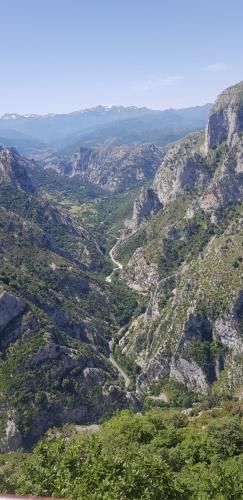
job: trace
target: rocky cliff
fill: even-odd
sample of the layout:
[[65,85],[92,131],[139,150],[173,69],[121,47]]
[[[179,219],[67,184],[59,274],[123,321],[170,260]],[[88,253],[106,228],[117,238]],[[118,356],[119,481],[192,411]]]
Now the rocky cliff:
[[229,146],[234,146],[238,141],[239,134],[243,131],[243,82],[240,83],[223,91],[217,99],[215,104],[210,112],[208,124],[206,131],[206,151],[209,152],[211,148],[215,148],[225,140]]
[[[149,295],[149,303],[145,313],[133,321],[120,343],[123,354],[140,366],[142,370],[137,380],[137,391],[145,393],[151,391],[156,383],[162,388],[168,380],[180,382],[189,389],[204,394],[212,391],[228,393],[243,381],[242,341],[243,245],[243,145],[242,129],[243,97],[243,82],[225,91],[220,95],[211,111],[206,131],[190,135],[169,148],[156,174],[149,192],[142,192],[135,204],[132,220],[127,224],[120,242],[116,249],[116,254],[124,264],[121,277],[131,287]],[[148,209],[148,198],[154,201],[159,210]],[[144,213],[145,217],[137,216]]]
[[193,191],[194,195],[202,195],[200,202],[203,207],[212,207],[222,205],[242,199],[242,154],[243,110],[243,82],[224,91],[217,100],[210,113],[208,124],[205,133],[195,133],[173,145],[168,150],[161,164],[156,173],[153,184],[153,188],[161,203],[165,205],[171,202],[186,192]]
[[30,164],[30,161],[20,156],[17,151],[13,148],[2,148],[0,145],[0,183],[2,184],[7,183],[15,187],[20,188],[29,193],[33,193],[34,189],[30,179],[26,171],[25,166]]
[[106,190],[113,192],[127,188],[146,181],[152,178],[163,157],[163,153],[161,149],[149,144],[135,146],[121,146],[112,148],[102,147],[92,148],[82,147],[74,154],[70,158],[64,159],[55,158],[47,160],[44,165],[45,168],[52,168],[63,175],[73,176],[76,175],[83,176],[88,180]]

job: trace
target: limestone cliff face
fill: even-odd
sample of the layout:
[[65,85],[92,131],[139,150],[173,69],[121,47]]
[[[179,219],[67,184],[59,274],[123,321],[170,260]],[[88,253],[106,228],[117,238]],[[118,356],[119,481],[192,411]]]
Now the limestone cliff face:
[[147,220],[151,217],[156,214],[161,210],[163,205],[158,198],[156,193],[153,189],[149,189],[143,188],[139,197],[134,203],[133,216],[132,218],[138,226],[143,220]]
[[209,117],[208,125],[206,131],[206,152],[222,143],[225,140],[229,146],[234,146],[238,141],[238,136],[243,130],[243,81],[238,84],[227,89],[221,93],[211,111]]
[[161,149],[149,144],[135,146],[119,146],[112,148],[103,147],[91,148],[81,147],[78,152],[65,160],[60,160],[57,158],[51,159],[46,161],[44,167],[54,169],[61,174],[71,176],[79,175],[83,176],[89,181],[100,186],[103,189],[113,192],[129,187],[148,180],[152,178],[163,157],[163,153]]
[[243,352],[242,329],[243,305],[243,270],[242,266],[243,218],[238,224],[234,224],[221,235],[211,240],[202,253],[189,264],[184,264],[180,272],[165,279],[155,281],[156,285],[145,313],[133,321],[125,335],[119,342],[124,353],[143,368],[137,380],[137,392],[148,392],[155,382],[162,383],[165,378],[175,380],[200,393],[205,394],[213,383],[224,375],[224,390],[231,389],[243,381]]
[[20,315],[24,311],[25,307],[25,302],[20,299],[12,295],[5,292],[0,293],[0,329],[1,329],[5,328],[8,323]]
[[144,187],[139,197],[135,202],[132,219],[125,225],[133,231],[138,229],[140,224],[154,215],[164,207],[186,194],[190,195],[192,199],[191,210],[193,214],[198,208],[213,212],[216,208],[240,201],[243,195],[243,81],[239,84],[224,91],[218,98],[210,113],[208,124],[205,132],[194,133],[172,145],[168,148],[162,161],[155,174],[152,185],[147,191]]
[[[151,188],[150,199],[158,199],[161,205],[159,212],[148,211],[147,219],[138,216],[147,210],[147,197],[144,190],[134,206],[135,216],[131,222],[133,236],[124,230],[124,238],[128,238],[127,248],[135,247],[133,255],[125,262],[121,276],[129,286],[151,294],[147,311],[133,322],[120,342],[123,352],[143,368],[137,380],[137,391],[148,392],[155,382],[162,382],[166,378],[177,380],[189,388],[205,394],[216,380],[229,389],[243,381],[242,301],[243,285],[242,251],[243,235],[243,81],[220,95],[211,111],[206,133],[193,134],[170,147],[156,173]],[[136,235],[141,234],[141,227],[146,237],[144,243]],[[126,247],[121,240],[122,256]],[[139,245],[136,249],[136,237]]]
[[6,422],[5,431],[3,435],[0,439],[0,452],[2,453],[15,451],[21,449],[23,443],[22,442],[21,434],[17,426],[15,421],[16,419],[16,412],[14,411],[8,411],[7,414]]
[[200,201],[202,207],[206,209],[219,205],[224,206],[241,200],[243,196],[243,92],[243,82],[225,90],[218,98],[210,113],[208,124],[206,131],[205,148],[207,162],[210,164],[212,157],[214,151],[218,151],[218,161],[221,153],[221,161],[218,162],[205,192]]
[[125,228],[123,237],[126,237],[137,230],[143,222],[149,220],[152,216],[157,214],[161,210],[163,206],[159,199],[157,194],[155,190],[148,188],[143,187],[138,197],[134,203],[132,216],[130,220],[125,221]]
[[0,349],[3,349],[19,336],[21,328],[21,324],[22,316],[26,308],[26,303],[20,298],[3,290],[0,294]]
[[121,274],[122,279],[132,288],[142,293],[146,293],[151,286],[156,283],[159,276],[158,270],[156,265],[148,261],[144,255],[143,247],[139,247],[141,248],[137,248],[128,263],[122,271]]
[[176,143],[169,148],[165,157],[156,173],[152,187],[156,193],[161,203],[165,205],[173,201],[184,192],[188,192],[193,189],[203,189],[209,177],[209,173],[206,167],[207,165],[202,153],[203,135],[202,133],[195,133]]
[[26,171],[25,166],[31,163],[26,159],[20,156],[14,148],[4,148],[0,147],[0,184],[6,183],[21,189],[31,194],[34,193],[34,189],[30,179]]
[[172,202],[185,193],[191,193],[198,198],[198,205],[208,210],[240,200],[243,194],[243,81],[239,84],[224,91],[218,98],[210,113],[208,124],[205,132],[194,133],[169,147],[161,164],[157,170],[152,185],[152,189],[162,205],[164,206]]

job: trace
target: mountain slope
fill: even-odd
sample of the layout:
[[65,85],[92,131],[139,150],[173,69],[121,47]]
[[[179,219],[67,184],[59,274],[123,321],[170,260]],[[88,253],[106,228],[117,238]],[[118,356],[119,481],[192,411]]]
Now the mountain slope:
[[147,310],[141,317],[136,319],[119,342],[119,350],[143,369],[137,380],[137,390],[145,393],[157,384],[161,389],[170,381],[182,382],[186,387],[205,394],[213,388],[214,392],[229,394],[243,381],[242,341],[243,245],[243,148],[242,135],[243,129],[242,110],[243,82],[227,90],[219,97],[211,111],[206,132],[194,134],[173,145],[168,150],[155,176],[149,195],[151,202],[148,207],[146,192],[142,192],[134,207],[133,218],[128,222],[116,250],[116,258],[121,259],[124,266],[121,276],[130,286],[143,293],[151,293],[151,298]]
[[39,197],[35,190],[27,173],[30,162],[19,156],[16,151],[1,149],[0,154],[0,253],[0,343],[1,357],[0,362],[1,394],[1,450],[16,449],[22,446],[28,448],[51,426],[68,422],[85,423],[98,421],[118,408],[129,406],[132,402],[127,396],[122,379],[109,361],[109,341],[115,327],[120,328],[113,316],[116,311],[114,289],[113,297],[102,276],[110,269],[93,235],[79,223],[73,221],[68,212]]
[[53,169],[63,175],[67,175],[71,177],[76,175],[82,176],[88,181],[99,186],[104,189],[112,192],[119,191],[130,188],[147,181],[153,178],[155,172],[160,164],[163,157],[162,150],[150,144],[146,144],[139,146],[123,146],[111,148],[88,148],[82,147],[74,154],[66,158],[61,157],[56,157],[48,159],[44,162],[44,168]]
[[0,145],[7,148],[14,147],[22,154],[24,154],[30,157],[35,155],[35,158],[38,154],[43,154],[43,151],[48,151],[48,146],[44,143],[34,138],[19,131],[9,129],[1,128],[0,133]]

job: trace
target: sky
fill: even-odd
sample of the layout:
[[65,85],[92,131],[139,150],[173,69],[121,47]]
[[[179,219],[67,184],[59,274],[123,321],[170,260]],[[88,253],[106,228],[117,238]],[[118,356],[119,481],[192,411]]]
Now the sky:
[[228,86],[243,80],[243,0],[46,0],[0,0],[0,115],[7,113],[54,113],[69,112],[101,104],[106,105],[145,106],[156,109],[179,108],[213,102],[218,93]]

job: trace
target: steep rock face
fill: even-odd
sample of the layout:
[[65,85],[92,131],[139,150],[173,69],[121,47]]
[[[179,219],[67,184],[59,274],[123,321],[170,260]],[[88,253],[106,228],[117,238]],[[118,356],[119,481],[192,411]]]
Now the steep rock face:
[[162,208],[162,205],[157,196],[155,192],[151,189],[143,188],[139,197],[135,202],[134,206],[133,215],[133,219],[136,220],[136,223],[139,224],[144,220],[148,219],[159,212]]
[[126,236],[132,233],[138,229],[141,223],[149,219],[156,214],[161,210],[163,206],[158,197],[156,192],[152,189],[143,187],[140,194],[135,201],[133,208],[133,213],[131,219],[125,222],[126,229],[125,234]]
[[0,330],[4,328],[11,321],[20,315],[24,311],[25,307],[25,302],[20,299],[12,295],[5,292],[0,293]]
[[3,291],[0,295],[0,350],[5,349],[11,342],[15,340],[20,336],[23,325],[23,314],[27,307],[26,302],[20,298],[16,296]]
[[29,193],[33,193],[34,191],[31,181],[25,169],[25,165],[31,163],[27,160],[20,156],[14,148],[4,148],[0,147],[0,183],[7,183],[13,186],[18,187]]
[[[136,232],[144,221],[152,217],[163,208],[184,196],[191,197],[191,205],[188,209],[188,218],[193,217],[199,208],[212,213],[217,209],[242,200],[243,196],[243,151],[242,122],[243,82],[221,93],[210,113],[206,134],[202,132],[194,133],[169,147],[166,152],[161,164],[157,170],[151,187],[147,191],[143,188],[140,195],[135,202],[131,220],[126,222],[122,241],[130,236],[131,232]],[[220,121],[218,114],[223,114],[226,125],[213,126],[215,121]]]
[[216,159],[218,164],[214,170],[213,175],[200,201],[201,206],[205,209],[210,209],[220,205],[224,206],[241,200],[243,195],[243,142],[242,138],[243,126],[243,82],[227,89],[221,93],[211,111],[206,132],[205,147],[207,162],[210,163],[215,150],[216,152]]
[[202,194],[199,200],[199,206],[206,210],[212,211],[218,207],[225,207],[231,203],[235,203],[242,200],[243,194],[243,140],[238,136],[238,141],[233,148],[228,150],[225,146],[226,151],[222,155],[222,161],[215,171],[205,190]]
[[4,435],[0,438],[0,452],[2,453],[15,451],[21,449],[23,443],[22,442],[21,434],[19,430],[16,425],[15,418],[16,420],[16,412],[12,411],[11,411],[7,413],[7,417],[5,431]]
[[93,149],[81,147],[79,151],[66,160],[55,159],[46,161],[45,168],[53,168],[61,174],[70,176],[81,175],[91,182],[98,185],[104,189],[113,192],[138,184],[152,178],[163,157],[163,153],[161,149],[149,144],[137,146],[122,146],[111,148],[102,147]]
[[173,201],[184,192],[194,189],[202,189],[209,177],[206,166],[205,160],[201,151],[203,142],[203,137],[202,133],[195,133],[182,140],[169,148],[164,159],[155,176],[152,187],[155,191],[161,203],[165,205]]
[[[210,241],[201,255],[185,266],[175,280],[169,283],[169,278],[158,283],[156,289],[153,293],[145,314],[134,321],[120,343],[124,353],[142,367],[142,372],[137,381],[137,391],[147,392],[157,380],[159,384],[166,377],[182,383],[188,387],[202,393],[206,393],[212,383],[220,378],[223,371],[228,388],[243,382],[243,368],[242,355],[243,351],[242,330],[243,304],[242,297],[243,284],[242,255],[241,249],[243,234],[243,218],[239,223],[231,225],[222,235]],[[230,250],[228,245],[230,240]]]
[[[200,206],[204,209],[208,210],[240,200],[243,192],[243,141],[242,137],[243,127],[243,82],[224,91],[218,98],[210,113],[206,132],[194,133],[169,147],[161,164],[157,170],[152,185],[152,189],[162,205],[164,206],[172,202],[185,193],[192,193],[197,199],[195,206]],[[147,201],[144,196],[138,201],[140,213],[144,212],[141,201],[144,197],[145,211]]]
[[[132,225],[134,232],[132,236],[124,230],[124,240],[118,245],[117,254],[126,258],[121,276],[131,287],[141,285],[140,292],[150,292],[151,296],[146,312],[133,322],[120,342],[123,353],[143,368],[137,379],[137,390],[147,393],[156,381],[163,384],[164,379],[174,379],[192,389],[205,394],[215,382],[220,383],[226,392],[243,381],[242,305],[243,277],[242,262],[243,204],[242,82],[236,86],[227,90],[218,98],[210,116],[206,136],[202,133],[194,134],[174,145],[168,150],[155,176],[152,188],[163,206],[160,211],[137,224]],[[139,201],[147,198],[141,195],[135,206],[143,213]],[[147,269],[153,270],[148,279]],[[131,247],[134,251],[133,255],[128,251]],[[147,238],[138,238],[144,234]],[[167,281],[173,278],[174,282]]]
[[227,89],[221,93],[211,111],[210,112],[208,124],[206,131],[206,151],[208,152],[210,148],[214,148],[225,140],[229,146],[234,146],[235,142],[237,142],[239,133],[243,131],[243,81],[238,84]]
[[153,263],[147,261],[143,254],[143,248],[137,248],[125,268],[121,273],[121,276],[131,288],[145,294],[150,286],[157,281],[158,277],[158,271],[156,267]]

